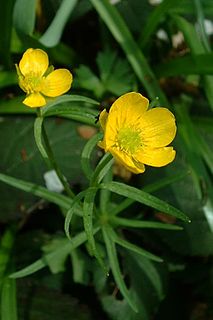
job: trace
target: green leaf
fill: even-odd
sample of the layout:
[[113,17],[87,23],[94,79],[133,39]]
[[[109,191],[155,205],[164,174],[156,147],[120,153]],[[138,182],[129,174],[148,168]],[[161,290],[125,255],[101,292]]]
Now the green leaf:
[[82,152],[81,157],[81,165],[84,173],[88,180],[90,180],[92,176],[94,171],[92,167],[91,166],[91,156],[94,149],[97,145],[98,141],[100,141],[103,135],[102,133],[98,133],[92,137],[86,144]]
[[[66,196],[50,191],[47,189],[41,186],[19,179],[14,178],[10,176],[3,174],[0,173],[0,181],[1,181],[14,187],[24,191],[29,192],[36,196],[40,197],[46,200],[56,204],[68,210],[73,200]],[[81,215],[82,213],[79,212]]]
[[[175,0],[164,0],[161,4],[157,6],[149,16],[144,27],[140,36],[139,41],[140,47],[141,47],[145,48],[150,40],[150,38],[156,30],[159,24],[164,20],[165,20],[169,10],[171,10],[174,6],[176,9],[177,5],[177,1]],[[180,0],[178,4],[179,5],[184,0]]]
[[76,73],[78,86],[87,90],[94,92],[95,96],[99,98],[103,95],[104,91],[104,89],[103,85],[100,80],[93,72],[89,67],[81,64],[79,68],[77,68]]
[[[83,285],[89,285],[90,281],[90,258],[83,252],[79,249],[76,249],[71,251],[71,258],[73,274],[73,280],[75,283],[79,283]],[[97,267],[100,270],[99,266]],[[102,275],[103,277],[103,272]]]
[[97,111],[84,106],[84,104],[95,105],[96,105],[100,104],[96,101],[92,99],[86,97],[75,95],[65,95],[50,101],[49,101],[47,105],[41,109],[41,113],[43,117],[52,116],[65,116],[71,119],[75,120],[95,126],[95,120],[98,113]]
[[160,77],[165,77],[183,75],[196,74],[205,75],[212,74],[213,72],[213,54],[200,54],[198,55],[189,56],[178,58],[177,58],[166,63],[164,63],[160,65],[155,68],[156,74]]
[[[158,265],[155,264],[151,261],[146,258],[141,256],[136,253],[130,252],[130,257],[131,257],[130,261],[128,256],[128,258],[130,265],[129,267],[132,269],[131,274],[131,276],[135,277],[137,280],[139,275],[140,279],[142,277],[146,277],[149,282],[149,289],[150,287],[152,293],[155,292],[155,297],[157,294],[157,298],[162,301],[165,297],[165,295],[163,285],[163,280],[158,269]],[[144,284],[144,288],[145,290],[145,286]],[[148,299],[150,299],[149,297],[148,295]],[[146,301],[145,298],[144,301]],[[134,268],[135,265],[135,270]],[[142,289],[143,291],[143,286]]]
[[[68,252],[65,250],[61,250],[61,248],[67,245],[67,239],[63,237],[55,237],[49,242],[43,246],[42,245],[42,250],[44,254],[43,259],[49,268],[51,272],[51,273],[55,274],[61,272],[63,272],[65,269],[64,265],[67,257],[68,256]],[[58,251],[57,257],[54,259],[52,259],[51,253]],[[60,249],[60,254],[59,252]]]
[[91,185],[94,186],[95,186],[100,183],[103,178],[107,173],[112,166],[114,160],[111,154],[110,153],[106,153],[99,162],[95,169],[94,173],[91,179]]
[[[0,139],[0,154],[1,162],[0,167],[0,172],[27,181],[31,181],[36,185],[44,186],[44,174],[49,170],[44,162],[34,141],[33,132],[34,117],[25,116],[23,117],[12,117],[2,117],[0,124],[1,135],[7,137],[7,139]],[[66,174],[67,180],[74,184],[84,185],[87,181],[82,174],[80,163],[80,154],[86,141],[79,135],[77,130],[78,124],[70,120],[50,118],[45,118],[45,126],[50,142],[52,148],[58,164],[62,171]],[[32,193],[24,193],[14,189],[0,182],[0,192],[2,197],[0,204],[0,221],[16,220],[18,215],[23,215],[22,209],[27,211],[30,207],[35,205],[35,201],[41,201],[34,197]],[[67,206],[67,211],[70,205]],[[10,129],[12,125],[13,130]],[[10,196],[12,192],[13,197]],[[25,107],[27,109],[32,109]]]
[[16,295],[16,281],[15,279],[11,279],[7,277],[6,277],[3,282],[3,285],[1,295],[1,320],[17,320],[18,318],[17,312]]
[[149,252],[148,251],[141,248],[127,241],[126,240],[119,237],[118,236],[111,227],[110,229],[109,227],[108,231],[110,234],[111,238],[114,242],[127,249],[145,257],[148,259],[159,262],[163,262],[163,259]]
[[189,218],[182,212],[179,210],[170,205],[164,201],[161,200],[154,196],[150,195],[150,194],[136,188],[126,185],[122,183],[114,182],[111,182],[107,183],[103,183],[99,186],[102,188],[107,189],[113,192],[127,197],[144,204],[155,209],[156,209],[173,216],[187,222],[190,222]]
[[198,31],[200,35],[201,40],[205,49],[207,52],[211,52],[211,48],[210,46],[208,37],[205,30],[204,20],[205,18],[203,12],[203,7],[200,0],[194,0],[194,3],[197,15],[197,21],[199,30]]
[[24,34],[31,35],[32,35],[33,31],[34,31],[36,16],[36,9],[37,1],[35,0],[16,0],[14,8],[14,14],[13,12],[14,21],[14,25],[17,30],[18,31]]
[[38,117],[35,119],[34,126],[34,135],[37,146],[41,154],[44,159],[44,160],[48,161],[48,156],[45,148],[44,147],[42,139],[42,130],[43,122],[44,118],[40,117]]
[[162,105],[168,105],[167,99],[164,94],[161,90],[157,81],[151,69],[148,64],[146,59],[133,37],[121,16],[115,7],[107,0],[101,0],[103,1],[95,0],[90,0],[93,5],[107,26],[110,31],[121,47],[124,51],[128,60],[132,67],[135,73],[138,77],[147,91],[151,99],[154,99],[159,96],[159,100]]
[[[71,102],[86,103],[90,105],[99,105],[99,102],[93,99],[86,97],[78,95],[64,95],[51,100],[53,101],[49,100],[49,101],[45,107],[41,108],[41,113],[43,116],[50,115],[56,115],[55,110],[56,112],[55,107],[62,103]],[[70,105],[71,110],[72,109],[72,105]],[[61,106],[60,107],[61,109]],[[82,112],[83,114],[83,111]]]
[[114,216],[112,216],[111,218],[110,216],[110,221],[118,226],[121,226],[135,228],[151,228],[156,229],[175,230],[182,230],[184,229],[180,226],[175,225],[171,224],[164,223],[151,221],[145,221],[122,218]]
[[[76,248],[83,244],[87,239],[86,233],[84,231],[77,234],[74,238],[73,236],[72,241],[65,239],[64,240],[63,244],[62,244],[49,253],[45,255],[40,259],[39,259],[30,265],[26,267],[21,270],[11,274],[9,278],[19,278],[27,276],[34,273],[39,270],[40,270],[49,264],[50,264],[56,260],[59,259],[66,254],[66,255],[70,254],[71,251]],[[93,234],[97,233],[100,229],[97,227],[93,229]]]
[[48,28],[45,33],[44,33],[40,39],[40,42],[44,45],[48,47],[52,47],[58,44],[62,35],[63,31],[71,13],[75,7],[78,1],[76,0],[63,0],[53,20]]
[[126,60],[122,59],[113,51],[107,50],[99,53],[96,60],[98,65],[101,80],[103,84],[105,91],[110,92],[118,96],[123,94],[129,91],[132,91],[135,86],[135,79],[131,71],[131,67]]
[[95,198],[98,188],[94,187],[91,187],[86,190],[86,194],[84,199],[83,208],[83,219],[84,227],[87,237],[88,242],[90,247],[91,254],[95,256],[100,265],[103,269],[105,273],[107,273],[106,268],[104,264],[100,254],[96,246],[96,245],[94,237],[93,219],[94,215],[94,204]]
[[122,276],[116,251],[115,244],[113,240],[111,239],[111,235],[109,231],[109,227],[105,226],[104,225],[102,229],[103,233],[104,239],[106,245],[108,257],[109,259],[110,267],[112,271],[115,281],[123,296],[126,300],[131,308],[137,313],[138,309],[127,288]]
[[[100,201],[99,199],[100,205],[99,203],[100,210],[102,214],[106,214],[108,212],[108,208],[109,204],[111,201],[111,192],[108,190],[101,189],[100,192]],[[103,182],[108,182],[112,181],[113,175],[112,168],[110,169],[104,177],[103,180]]]
[[[181,172],[181,173],[161,179],[158,181],[143,187],[143,191],[150,193],[151,193],[172,184],[184,178],[190,172]],[[112,209],[111,213],[112,215],[116,215],[131,205],[135,200],[127,198],[127,199],[124,200],[113,209]]]
[[98,54],[96,60],[99,70],[101,80],[104,82],[108,81],[106,80],[111,76],[112,68],[113,70],[113,65],[115,65],[116,59],[116,52],[114,51],[110,51],[108,48],[106,51],[100,52]]
[[70,225],[73,215],[75,212],[76,207],[81,200],[84,196],[87,190],[83,190],[85,191],[80,192],[73,200],[72,204],[67,212],[64,224],[64,228],[66,236],[71,240],[70,233]]

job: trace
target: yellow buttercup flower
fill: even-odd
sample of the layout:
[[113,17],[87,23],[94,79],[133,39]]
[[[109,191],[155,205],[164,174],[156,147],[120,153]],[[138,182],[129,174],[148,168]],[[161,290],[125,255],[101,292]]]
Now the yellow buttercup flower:
[[19,79],[19,85],[24,92],[26,92],[27,96],[22,103],[30,107],[41,107],[46,105],[46,101],[45,97],[56,97],[62,95],[70,89],[72,81],[72,75],[69,70],[65,69],[56,69],[55,71],[53,67],[49,67],[49,62],[48,55],[43,50],[39,49],[34,49],[30,48],[25,51],[19,63],[16,67]]
[[148,110],[149,100],[138,93],[130,92],[119,97],[112,105],[108,114],[106,110],[101,111],[99,120],[104,133],[103,141],[99,142],[99,146],[114,156],[116,160],[123,164],[130,171],[137,174],[145,171],[145,165],[157,167],[165,166],[174,160],[176,152],[172,147],[167,147],[174,139],[176,132],[175,116],[166,108],[158,107]]

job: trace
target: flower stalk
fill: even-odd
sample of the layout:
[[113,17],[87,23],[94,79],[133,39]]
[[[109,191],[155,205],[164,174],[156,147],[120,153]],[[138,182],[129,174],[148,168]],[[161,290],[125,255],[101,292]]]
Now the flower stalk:
[[[47,157],[44,157],[43,153],[42,156],[45,160],[47,164],[47,166],[55,171],[59,179],[62,184],[67,195],[74,199],[75,195],[70,188],[70,187],[66,179],[62,173],[60,169],[54,156],[54,154],[50,144],[48,136],[45,129],[44,125],[42,125],[42,128],[41,133],[43,138],[44,144],[45,147],[44,147]],[[41,112],[40,108],[37,108],[37,116],[40,118],[42,118]],[[36,137],[35,138],[37,145],[38,145]],[[38,146],[38,147],[41,152],[40,146]]]

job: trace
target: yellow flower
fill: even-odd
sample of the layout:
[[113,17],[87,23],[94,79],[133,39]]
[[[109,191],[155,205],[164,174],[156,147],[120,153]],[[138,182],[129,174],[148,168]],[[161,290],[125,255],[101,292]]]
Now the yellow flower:
[[175,117],[168,109],[159,107],[148,110],[149,101],[139,93],[131,92],[120,96],[111,106],[109,113],[104,110],[101,113],[99,118],[101,126],[104,132],[103,140],[98,145],[107,152],[109,152],[130,171],[137,174],[145,171],[145,165],[160,167],[168,164],[174,160],[176,152],[172,147],[167,147],[175,137],[176,131]]
[[34,49],[30,48],[25,51],[22,57],[18,66],[16,64],[16,67],[19,79],[19,85],[24,92],[26,92],[27,96],[23,102],[26,105],[30,107],[40,107],[46,105],[46,101],[45,97],[56,97],[62,95],[70,89],[72,81],[72,75],[69,70],[65,69],[58,69],[53,71],[54,67],[49,67],[49,61],[48,56],[43,50],[39,49]]

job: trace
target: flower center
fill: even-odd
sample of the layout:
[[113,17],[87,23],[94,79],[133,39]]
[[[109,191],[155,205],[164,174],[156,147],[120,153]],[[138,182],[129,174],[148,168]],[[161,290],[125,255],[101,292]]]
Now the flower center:
[[125,128],[121,128],[118,133],[117,135],[117,139],[118,145],[121,150],[121,151],[125,151],[128,153],[134,154],[141,145],[142,144],[141,139],[140,132],[136,129],[131,127],[127,127]]
[[42,77],[40,77],[34,74],[30,74],[26,76],[21,78],[20,81],[20,87],[28,94],[36,92],[38,92],[42,91],[43,86],[43,82],[44,78]]

